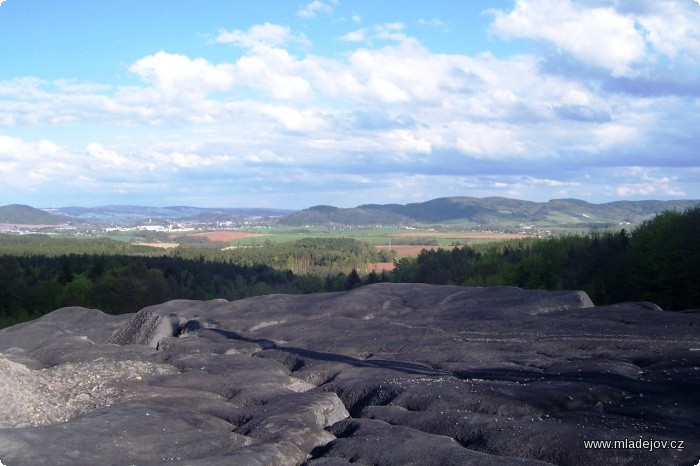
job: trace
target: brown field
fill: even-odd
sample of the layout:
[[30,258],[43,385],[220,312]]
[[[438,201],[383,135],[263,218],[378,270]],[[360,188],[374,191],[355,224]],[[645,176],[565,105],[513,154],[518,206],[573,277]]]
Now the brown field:
[[392,271],[394,268],[394,263],[392,262],[383,262],[379,263],[371,263],[367,265],[367,273],[374,271],[377,273],[380,273],[384,271]]
[[230,241],[236,239],[252,237],[265,236],[264,234],[244,232],[240,231],[210,231],[212,232],[195,233],[190,236],[202,236],[207,238],[211,241]]
[[[416,230],[416,231],[388,234],[387,237],[406,238],[415,238],[420,237],[440,239],[469,240],[505,240],[527,238],[528,235],[506,233],[494,232],[467,231],[459,232],[441,232],[425,230]],[[413,257],[418,256],[423,249],[434,250],[439,248],[448,249],[451,247],[446,246],[424,245],[376,245],[375,247],[381,250],[393,250],[396,254],[396,258]],[[393,263],[372,263],[368,265],[367,271],[375,270],[377,273],[385,270],[389,271],[393,270]]]

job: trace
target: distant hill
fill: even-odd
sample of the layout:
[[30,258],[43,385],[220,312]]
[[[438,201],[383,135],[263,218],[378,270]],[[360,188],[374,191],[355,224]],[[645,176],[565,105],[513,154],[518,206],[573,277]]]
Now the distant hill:
[[497,197],[478,198],[470,197],[446,197],[419,203],[405,204],[369,204],[351,208],[340,208],[329,206],[316,206],[293,213],[281,219],[280,223],[293,226],[335,224],[346,225],[458,225],[507,226],[521,224],[556,227],[578,227],[611,226],[627,223],[637,224],[665,210],[673,209],[682,210],[698,204],[699,200],[665,201],[619,201],[602,204],[594,204],[576,199],[558,199],[545,202],[536,202]]
[[27,205],[15,204],[0,206],[0,223],[15,224],[40,225],[55,225],[67,223],[73,219],[65,216],[51,214],[47,212]]
[[113,205],[111,206],[85,207],[61,207],[56,210],[62,214],[90,222],[100,222],[135,223],[147,219],[161,219],[207,221],[224,221],[242,217],[277,217],[290,214],[293,210],[258,208],[205,208],[185,206],[154,207],[146,206]]
[[673,209],[682,210],[699,204],[700,200],[659,201],[655,200],[633,201],[619,201],[595,205],[579,199],[557,199],[546,202],[536,202],[498,197],[477,198],[473,197],[445,197],[418,203],[400,204],[366,204],[351,208],[341,208],[325,205],[319,205],[298,211],[262,208],[208,208],[185,206],[158,207],[119,205],[92,207],[63,207],[51,209],[52,213],[25,205],[14,204],[0,207],[0,223],[35,224],[53,225],[70,222],[137,224],[148,219],[178,220],[201,222],[218,222],[254,217],[274,217],[279,224],[291,226],[324,225],[368,226],[373,225],[403,225],[410,226],[433,225],[450,225],[504,228],[520,225],[532,225],[540,227],[576,227],[580,228],[614,226],[627,223],[635,225],[665,210]]
[[339,208],[331,206],[319,205],[293,213],[279,220],[279,222],[286,225],[296,226],[311,225],[319,225],[333,223],[346,225],[401,224],[411,223],[411,219],[402,214],[393,212],[386,206],[382,206],[372,207],[362,206],[355,208]]

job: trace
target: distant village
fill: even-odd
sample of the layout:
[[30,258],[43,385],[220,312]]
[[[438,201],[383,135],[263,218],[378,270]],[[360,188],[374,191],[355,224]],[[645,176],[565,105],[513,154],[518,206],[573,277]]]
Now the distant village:
[[85,222],[67,223],[55,225],[7,224],[0,224],[0,233],[7,234],[38,234],[80,236],[98,236],[118,232],[152,232],[173,233],[193,231],[209,231],[257,228],[272,228],[273,224],[267,217],[246,217],[238,220],[218,221],[204,221],[161,219],[146,219],[131,225],[99,222]]
[[[235,220],[217,221],[179,220],[154,218],[142,220],[132,224],[125,224],[85,221],[55,225],[5,224],[0,224],[0,234],[14,234],[18,235],[37,234],[83,237],[96,237],[123,234],[173,234],[193,232],[221,231],[226,230],[269,230],[280,227],[275,218],[265,217],[243,217]],[[468,228],[464,226],[450,225],[420,228],[406,225],[386,225],[356,226],[340,224],[329,224],[325,226],[331,230],[345,230],[381,228],[400,228],[408,231],[415,230],[439,232],[460,231],[471,231],[485,233],[499,233],[538,237],[547,237],[553,234],[552,229],[544,229],[533,225],[519,224],[511,226],[477,225]],[[302,229],[319,228],[313,225],[305,225]]]

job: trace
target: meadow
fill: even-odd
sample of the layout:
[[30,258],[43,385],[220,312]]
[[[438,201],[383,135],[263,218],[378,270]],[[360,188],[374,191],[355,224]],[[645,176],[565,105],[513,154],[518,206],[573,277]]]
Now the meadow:
[[[224,247],[258,247],[271,244],[283,243],[305,238],[349,238],[364,242],[385,249],[401,246],[398,250],[412,251],[417,255],[421,248],[415,249],[419,246],[430,247],[449,247],[457,245],[474,245],[506,240],[528,238],[534,236],[529,234],[508,233],[492,231],[480,231],[453,229],[446,231],[439,231],[431,228],[421,229],[392,228],[388,227],[368,228],[359,228],[355,227],[339,228],[314,227],[310,228],[292,228],[277,227],[263,229],[214,231],[203,233],[195,233],[187,232],[176,236],[170,235],[165,243],[173,244],[183,239],[185,244],[190,242],[184,238],[203,237],[213,242],[222,242],[226,243]],[[154,245],[158,243],[148,243]]]

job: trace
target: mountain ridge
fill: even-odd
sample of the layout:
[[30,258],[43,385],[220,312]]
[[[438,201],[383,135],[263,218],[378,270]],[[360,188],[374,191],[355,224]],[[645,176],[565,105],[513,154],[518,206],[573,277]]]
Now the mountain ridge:
[[106,206],[86,207],[70,206],[53,209],[64,214],[85,221],[119,221],[136,222],[150,218],[178,220],[222,221],[237,217],[249,217],[262,216],[275,217],[290,214],[293,210],[266,208],[243,208],[175,206],[156,207],[152,206],[124,205],[104,205]]
[[0,223],[11,224],[42,225],[57,225],[66,223],[72,221],[72,218],[65,216],[52,214],[43,210],[22,204],[8,204],[10,205],[0,206]]
[[300,210],[261,208],[216,208],[181,206],[160,207],[127,205],[112,205],[93,207],[81,207],[73,206],[48,209],[38,209],[18,203],[0,207],[0,223],[35,224],[59,224],[71,221],[88,222],[139,222],[150,218],[168,220],[189,220],[212,222],[244,217],[269,217],[282,226],[311,226],[332,225],[355,226],[390,225],[416,226],[425,225],[449,225],[475,227],[503,227],[521,225],[533,225],[545,227],[605,227],[630,224],[638,224],[665,210],[683,210],[700,204],[700,200],[643,200],[635,201],[623,200],[597,204],[574,198],[554,199],[544,202],[540,202],[492,196],[481,198],[465,196],[434,198],[428,201],[403,204],[362,204],[355,207],[345,208],[328,205],[319,205]]
[[498,197],[479,198],[463,196],[438,198],[423,202],[404,204],[366,204],[351,208],[328,208],[332,206],[314,206],[291,214],[281,219],[279,223],[292,226],[332,224],[357,225],[388,224],[418,225],[435,224],[464,224],[473,225],[535,224],[543,226],[610,226],[620,224],[637,224],[665,210],[682,210],[698,204],[700,200],[680,200],[662,201],[654,200],[632,201],[614,201],[609,203],[595,204],[578,199],[555,199],[544,202],[539,202]]

